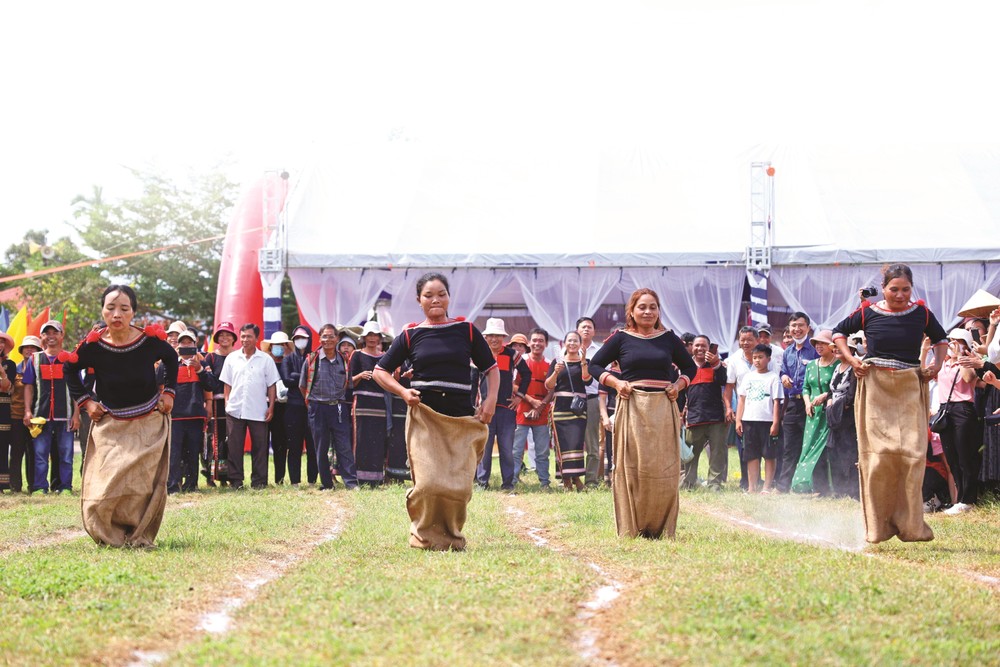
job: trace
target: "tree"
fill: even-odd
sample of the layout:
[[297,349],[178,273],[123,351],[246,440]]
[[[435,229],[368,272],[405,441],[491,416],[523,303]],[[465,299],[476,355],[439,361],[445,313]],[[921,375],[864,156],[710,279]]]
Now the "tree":
[[[15,281],[8,285],[20,288],[30,310],[34,313],[39,313],[46,307],[51,307],[52,316],[66,312],[67,345],[83,336],[100,316],[99,295],[108,282],[98,268],[86,266],[68,271]],[[66,236],[50,244],[45,230],[29,230],[22,242],[9,247],[5,253],[3,274],[10,276],[78,262],[89,258]]]
[[102,268],[116,281],[133,285],[139,297],[141,312],[166,319],[180,319],[205,329],[214,316],[215,299],[223,241],[237,186],[219,171],[192,177],[185,184],[172,181],[160,173],[132,169],[131,173],[142,184],[142,195],[110,204],[104,200],[102,189],[95,186],[90,197],[81,195],[74,199],[74,226],[87,246],[98,256],[108,257],[163,248],[153,252],[108,263]]

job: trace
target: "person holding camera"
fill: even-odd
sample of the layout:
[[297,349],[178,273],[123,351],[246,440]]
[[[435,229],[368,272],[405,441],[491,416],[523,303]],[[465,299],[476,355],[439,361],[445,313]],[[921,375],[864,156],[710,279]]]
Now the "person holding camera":
[[587,422],[587,402],[586,387],[592,383],[593,379],[589,371],[589,365],[581,347],[582,338],[576,330],[567,333],[560,356],[551,362],[545,388],[549,391],[554,391],[553,428],[555,444],[560,455],[562,480],[564,488],[568,490],[575,488],[578,492],[584,489],[583,477],[586,472],[584,461],[584,445]]
[[975,390],[978,379],[972,359],[981,360],[974,352],[975,343],[969,330],[956,328],[949,333],[948,354],[937,380],[938,403],[946,410],[948,415],[943,430],[939,431],[943,450],[958,492],[954,504],[943,513],[951,516],[972,510],[978,498],[979,476],[981,461],[980,448],[983,443],[983,426],[975,407]]
[[[665,532],[668,539],[675,535],[679,503],[680,451],[680,414],[677,404],[678,394],[689,385],[699,370],[680,338],[661,324],[659,297],[652,289],[640,288],[632,294],[626,306],[626,328],[612,334],[593,358],[594,371],[601,383],[618,392],[613,443],[614,464],[612,482],[618,536],[660,538]],[[712,379],[708,391],[718,392],[717,419],[724,419],[721,396],[726,374],[717,374],[710,359],[705,370]],[[615,359],[619,362],[621,378],[615,377],[608,368]]]
[[[912,271],[904,264],[891,264],[884,270],[882,283],[883,299],[875,303],[863,300],[861,307],[833,328],[833,340],[845,360],[853,366],[858,382],[855,409],[858,443],[861,496],[868,542],[878,543],[896,536],[903,541],[928,541],[933,539],[933,532],[923,519],[922,485],[926,463],[929,398],[927,383],[938,375],[945,358],[946,333],[932,312],[921,301],[911,302],[913,283]],[[865,333],[867,355],[863,361],[850,353],[846,337],[860,331]],[[923,369],[920,362],[921,344],[925,333],[935,347],[935,362]]]

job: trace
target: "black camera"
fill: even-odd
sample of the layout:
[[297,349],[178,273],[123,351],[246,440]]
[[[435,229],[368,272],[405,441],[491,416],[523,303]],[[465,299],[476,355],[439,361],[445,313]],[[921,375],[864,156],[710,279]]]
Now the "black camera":
[[861,295],[862,299],[869,299],[876,296],[878,292],[876,287],[872,286],[868,286],[861,289]]
[[193,346],[179,346],[178,349],[178,354],[183,356],[184,355],[193,355],[197,354],[197,348]]

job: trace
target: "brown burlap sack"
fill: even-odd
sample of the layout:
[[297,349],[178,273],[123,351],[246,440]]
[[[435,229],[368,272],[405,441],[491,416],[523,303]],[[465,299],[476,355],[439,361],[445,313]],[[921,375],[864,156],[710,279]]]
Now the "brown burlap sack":
[[633,391],[629,400],[619,400],[616,410],[613,444],[614,464],[613,493],[617,531],[619,536],[660,538],[665,531],[668,538],[674,537],[679,506],[679,478],[680,472],[679,439],[680,418],[676,403],[670,400],[663,391],[651,392]]
[[859,378],[855,406],[859,454],[860,487],[866,530],[866,540],[871,543],[883,542],[896,535],[903,541],[928,541],[933,539],[933,532],[923,519],[922,484],[925,470],[928,435],[928,389],[916,370],[887,370],[873,367],[865,377]]
[[163,517],[167,494],[166,486],[169,468],[170,419],[157,410],[133,420],[116,420],[107,415],[92,426],[86,451],[82,488],[82,511],[84,528],[97,543],[111,546],[152,547]]
[[483,454],[488,434],[488,427],[473,417],[452,417],[440,414],[425,405],[419,404],[409,408],[406,420],[406,442],[414,485],[407,493],[406,502],[411,524],[409,543],[411,547],[436,550],[464,550],[467,540],[462,533],[467,513],[467,506],[472,496],[472,487],[477,464]]

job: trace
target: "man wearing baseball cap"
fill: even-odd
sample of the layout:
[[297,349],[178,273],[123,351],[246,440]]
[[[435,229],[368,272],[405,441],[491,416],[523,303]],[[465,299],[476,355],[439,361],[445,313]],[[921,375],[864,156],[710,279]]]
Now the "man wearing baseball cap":
[[70,398],[68,388],[63,373],[63,362],[58,360],[59,353],[63,351],[64,332],[62,324],[56,320],[50,320],[41,326],[40,337],[44,350],[31,356],[31,363],[26,365],[23,376],[25,404],[24,425],[30,429],[32,418],[42,418],[46,420],[39,434],[35,439],[35,466],[33,491],[47,493],[50,489],[48,480],[50,451],[54,448],[58,458],[59,486],[57,490],[62,493],[70,493],[72,489],[74,432],[79,428],[80,420],[78,407]]

